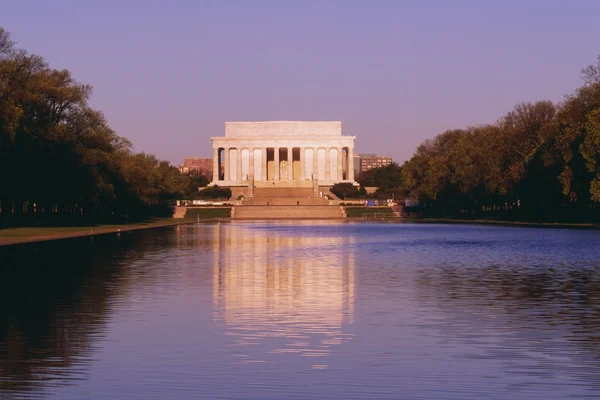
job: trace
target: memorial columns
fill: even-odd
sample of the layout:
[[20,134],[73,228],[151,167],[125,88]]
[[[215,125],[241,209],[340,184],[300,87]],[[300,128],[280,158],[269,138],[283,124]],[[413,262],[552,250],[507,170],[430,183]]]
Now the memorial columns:
[[331,173],[330,169],[331,165],[330,160],[330,149],[331,148],[327,147],[325,149],[325,180],[328,181],[331,179]]
[[238,147],[236,151],[236,179],[239,183],[240,182],[244,180],[242,176],[242,152],[241,147]]
[[343,179],[343,165],[342,148],[338,147],[337,150],[337,181],[342,181]]
[[293,180],[293,148],[291,147],[287,147],[288,170],[288,180]]
[[230,177],[230,155],[229,153],[230,149],[229,147],[225,147],[223,152],[224,164],[224,175],[223,180],[225,181],[229,181]]
[[318,148],[314,147],[313,150],[313,175],[312,179],[315,180],[319,179],[318,178]]
[[280,176],[279,163],[280,165],[279,156],[279,149],[278,147],[274,147],[274,180],[280,180]]
[[300,180],[305,180],[305,148],[301,147],[300,150]]
[[261,172],[262,180],[267,180],[267,148],[263,147],[261,151]]
[[255,170],[254,161],[255,157],[254,153],[254,149],[255,148],[251,147],[249,149],[249,166],[248,175],[249,175],[248,179],[250,180],[254,180],[255,178]]
[[349,146],[348,149],[348,180],[350,181],[354,181],[354,164],[353,147]]
[[214,148],[213,149],[213,182],[217,183],[219,176],[219,151],[218,147]]

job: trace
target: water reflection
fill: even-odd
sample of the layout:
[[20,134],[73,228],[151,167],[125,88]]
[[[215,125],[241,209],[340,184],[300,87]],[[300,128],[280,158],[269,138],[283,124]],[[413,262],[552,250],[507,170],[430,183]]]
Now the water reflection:
[[459,343],[470,342],[478,345],[476,352],[470,349],[459,356],[476,360],[498,360],[507,376],[530,377],[529,390],[539,385],[542,392],[551,380],[561,380],[568,376],[579,382],[578,389],[588,394],[600,392],[600,381],[598,377],[600,364],[600,268],[592,266],[560,266],[529,265],[525,264],[515,268],[482,265],[477,267],[467,265],[447,267],[425,268],[419,271],[416,281],[417,287],[416,292],[428,309],[435,309],[445,316],[442,324],[424,324],[430,331],[431,335],[444,338],[446,343]]
[[600,232],[431,225],[296,223],[241,223],[185,226],[96,238],[0,249],[0,398],[100,399],[115,398],[162,399],[166,398],[427,399],[533,399],[598,398],[600,367]]
[[89,368],[93,361],[94,345],[106,335],[112,304],[121,297],[126,297],[131,283],[130,274],[123,274],[123,268],[149,253],[160,251],[169,244],[158,235],[147,232],[128,235],[77,239],[0,248],[0,355],[0,399],[4,393],[16,397],[36,397],[49,389],[73,384],[89,377]]
[[258,225],[234,224],[221,226],[213,231],[213,307],[216,321],[223,321],[226,325],[226,333],[231,339],[231,356],[239,358],[241,363],[272,362],[280,360],[279,355],[288,354],[316,358],[311,364],[314,369],[327,368],[327,357],[334,347],[348,342],[353,338],[355,281],[353,246],[355,237],[331,236],[320,230],[299,230],[275,223]]

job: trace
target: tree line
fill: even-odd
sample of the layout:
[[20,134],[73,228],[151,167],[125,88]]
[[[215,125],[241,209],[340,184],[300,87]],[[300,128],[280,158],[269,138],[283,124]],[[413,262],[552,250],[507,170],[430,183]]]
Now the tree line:
[[180,174],[178,169],[150,154],[132,152],[132,144],[111,129],[102,113],[87,105],[92,92],[91,86],[77,82],[69,71],[52,69],[43,58],[16,47],[8,32],[0,27],[0,172],[0,227],[30,224],[79,223],[101,222],[117,219],[133,220],[161,214],[169,214],[168,204],[188,190],[189,178]]
[[583,85],[558,104],[546,101],[520,103],[494,123],[462,129],[448,130],[421,144],[411,159],[401,166],[395,164],[385,167],[371,170],[358,176],[356,181],[365,186],[380,186],[376,198],[406,197],[420,201],[424,216],[473,218],[491,216],[507,219],[542,221],[600,221],[600,55],[597,63],[582,69]]

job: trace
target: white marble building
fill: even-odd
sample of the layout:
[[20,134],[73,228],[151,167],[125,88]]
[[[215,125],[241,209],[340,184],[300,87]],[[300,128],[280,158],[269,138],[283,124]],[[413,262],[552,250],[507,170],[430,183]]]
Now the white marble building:
[[212,137],[213,151],[213,183],[222,186],[246,186],[251,182],[258,184],[284,184],[288,186],[298,186],[311,185],[317,181],[318,185],[327,186],[339,182],[354,182],[353,156],[355,136],[342,136],[340,121],[266,121],[264,122],[225,122],[225,137]]

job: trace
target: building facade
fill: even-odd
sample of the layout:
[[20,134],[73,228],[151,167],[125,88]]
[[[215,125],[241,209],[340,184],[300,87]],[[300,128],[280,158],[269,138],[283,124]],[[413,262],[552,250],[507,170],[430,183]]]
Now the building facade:
[[377,157],[377,154],[367,153],[358,153],[360,154],[355,154],[354,163],[355,176],[359,175],[361,171],[361,158],[372,158]]
[[181,173],[189,173],[195,171],[202,174],[210,179],[212,177],[213,163],[212,158],[186,158],[183,164],[180,165],[179,169]]
[[392,163],[392,157],[380,156],[373,154],[360,154],[359,159],[359,173],[362,173],[374,168],[378,168],[387,166]]
[[354,148],[355,136],[342,136],[341,121],[267,121],[263,122],[225,122],[225,137],[211,137],[213,148],[213,183],[222,186],[246,186],[250,184],[286,182],[289,186],[318,183],[325,186],[340,182],[354,182]]

